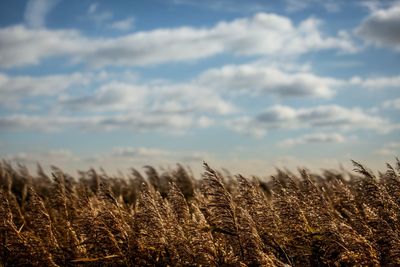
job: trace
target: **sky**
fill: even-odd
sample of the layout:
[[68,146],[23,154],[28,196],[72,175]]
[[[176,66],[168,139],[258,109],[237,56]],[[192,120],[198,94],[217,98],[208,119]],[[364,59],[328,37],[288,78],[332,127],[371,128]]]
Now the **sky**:
[[400,154],[400,1],[288,0],[276,1],[254,0],[148,0],[144,1],[68,0],[5,0],[0,2],[0,158],[32,167],[39,163],[46,167],[55,165],[71,172],[101,167],[110,172],[128,172],[131,167],[140,168],[146,164],[166,169],[173,168],[178,162],[198,172],[204,160],[216,168],[225,168],[234,173],[266,175],[278,168],[308,167],[315,170],[350,166],[350,158],[364,163],[373,169],[381,169]]

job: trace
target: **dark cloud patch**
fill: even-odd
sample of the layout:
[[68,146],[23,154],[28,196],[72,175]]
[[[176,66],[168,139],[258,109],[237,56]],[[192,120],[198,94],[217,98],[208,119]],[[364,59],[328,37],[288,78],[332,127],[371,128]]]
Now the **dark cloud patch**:
[[356,30],[356,33],[368,42],[372,43],[378,46],[384,46],[391,47],[399,51],[400,51],[400,3],[396,3],[389,8],[385,9],[378,9],[373,11],[361,24]]

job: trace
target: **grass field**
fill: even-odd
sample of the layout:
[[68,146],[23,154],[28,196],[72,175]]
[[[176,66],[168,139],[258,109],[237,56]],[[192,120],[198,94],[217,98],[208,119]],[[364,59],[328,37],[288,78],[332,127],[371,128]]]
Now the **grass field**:
[[386,173],[374,174],[359,163],[354,162],[355,169],[352,173],[342,170],[325,172],[318,174],[302,169],[296,174],[286,171],[278,171],[268,179],[253,177],[234,176],[216,171],[205,164],[201,180],[194,179],[188,170],[179,165],[173,170],[160,173],[153,167],[145,166],[145,176],[133,169],[129,175],[116,177],[92,170],[79,173],[79,177],[73,177],[54,167],[50,177],[39,168],[36,175],[31,174],[24,166],[12,166],[4,161],[0,166],[0,266],[251,266],[400,266],[400,163],[398,159],[394,167],[388,164]]

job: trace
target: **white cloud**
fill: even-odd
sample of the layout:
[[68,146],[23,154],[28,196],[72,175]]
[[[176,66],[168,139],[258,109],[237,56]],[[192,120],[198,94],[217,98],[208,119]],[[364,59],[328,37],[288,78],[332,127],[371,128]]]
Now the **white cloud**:
[[83,86],[89,84],[92,79],[93,74],[88,74],[84,75],[79,73],[68,74],[64,75],[33,76],[9,76],[0,72],[0,92],[1,94],[0,105],[10,108],[20,108],[20,99],[25,99],[32,96],[47,96],[56,95],[69,88],[75,86]]
[[400,156],[400,142],[392,142],[387,144],[386,144],[381,148],[375,151],[375,153],[380,155],[387,156],[394,156],[392,157],[398,156],[396,157]]
[[199,151],[190,151],[176,150],[162,149],[158,148],[125,146],[126,147],[115,147],[110,151],[100,154],[90,156],[85,158],[89,161],[94,162],[102,164],[106,162],[113,164],[124,162],[130,164],[127,167],[134,162],[136,163],[147,164],[156,162],[173,163],[180,162],[187,163],[196,162],[201,163],[204,159],[212,157],[207,153]]
[[236,109],[234,105],[223,99],[215,92],[206,88],[202,88],[189,84],[147,84],[143,85],[130,83],[118,82],[110,82],[103,85],[91,94],[82,96],[64,96],[60,98],[60,105],[69,110],[102,111],[140,111],[144,113],[155,113],[174,114],[203,112],[223,115],[233,113]]
[[400,110],[400,98],[396,98],[394,99],[385,101],[383,104],[383,107],[386,108],[390,108],[398,110]]
[[[4,131],[10,130],[59,131],[71,128],[79,129],[85,131],[109,131],[121,129],[137,132],[160,131],[171,133],[182,133],[197,127],[208,127],[214,123],[212,119],[206,117],[200,112],[176,112],[144,110],[105,115],[100,113],[91,115],[72,116],[58,115],[49,115],[45,116],[18,114],[5,115],[0,117],[0,128]],[[254,117],[238,117],[225,121],[228,127],[238,132],[250,134],[257,137],[263,136],[268,130],[275,129],[322,128],[331,128],[341,130],[370,129],[380,132],[386,132],[392,130],[397,126],[390,124],[387,120],[377,116],[370,115],[357,108],[346,108],[334,105],[295,109],[287,106],[275,105]]]
[[210,155],[207,153],[199,151],[185,151],[161,149],[156,148],[140,147],[116,147],[109,153],[102,156],[104,158],[123,158],[131,160],[135,159],[138,160],[148,160],[163,159],[172,161],[189,162],[202,162],[206,158],[210,158]]
[[30,27],[35,28],[40,28],[45,26],[45,20],[46,16],[51,10],[59,1],[60,0],[29,0],[27,4],[24,16],[26,24]]
[[202,116],[198,118],[198,124],[200,128],[207,128],[211,126],[215,123],[215,120],[214,120],[209,117],[205,116]]
[[87,13],[90,14],[94,14],[96,11],[98,7],[98,3],[92,3],[89,7]]
[[291,138],[283,140],[279,145],[281,146],[288,147],[305,144],[324,143],[342,143],[348,140],[347,139],[347,138],[341,134],[337,133],[311,133],[313,134],[308,134],[301,136],[297,138]]
[[87,19],[92,21],[98,26],[103,26],[110,29],[120,31],[127,31],[131,30],[134,26],[135,19],[131,16],[124,19],[112,21],[114,17],[113,13],[111,11],[105,10],[100,10],[99,3],[92,3],[89,7],[87,11]]
[[400,51],[400,4],[397,2],[388,8],[383,9],[379,9],[373,8],[371,13],[359,26],[356,30],[356,33],[361,37],[368,42],[378,46],[384,46],[391,47],[399,51]]
[[267,129],[266,128],[256,124],[253,118],[248,116],[243,116],[241,117],[236,118],[226,121],[226,126],[230,129],[241,134],[247,135],[256,138],[262,138],[267,133]]
[[181,5],[192,6],[198,8],[204,8],[209,9],[215,11],[219,11],[237,13],[245,13],[252,14],[269,9],[269,6],[266,5],[266,3],[258,3],[255,1],[251,1],[249,0],[245,2],[238,1],[224,0],[204,0],[200,1],[192,0],[171,0],[173,4],[177,5]]
[[223,98],[215,91],[209,88],[198,86],[191,84],[178,84],[172,85],[157,86],[153,88],[153,109],[162,112],[170,113],[193,112],[202,112],[223,115],[234,113],[237,109],[233,104]]
[[[164,82],[140,84],[136,80],[136,75],[132,80],[131,73],[115,75],[115,73],[101,72],[75,73],[66,75],[32,76],[16,76],[0,75],[0,90],[2,97],[0,103],[3,107],[20,111],[20,113],[3,115],[0,119],[0,130],[7,130],[61,131],[72,128],[83,130],[107,130],[126,129],[136,132],[159,131],[166,131],[172,133],[182,133],[192,128],[207,128],[214,124],[215,116],[222,116],[234,113],[238,110],[232,103],[210,88],[200,87],[193,84],[177,84]],[[46,111],[46,115],[29,114],[25,102],[36,96],[40,96],[39,101],[36,100],[37,110]]]
[[319,30],[321,22],[313,18],[307,19],[301,22],[296,26],[289,18],[273,14],[259,13],[252,17],[238,19],[228,22],[221,22],[210,28],[196,28],[190,27],[168,28],[133,33],[113,38],[91,38],[83,36],[77,31],[71,30],[28,29],[23,26],[12,26],[0,29],[0,67],[6,68],[36,64],[45,58],[59,56],[69,56],[73,62],[81,62],[96,67],[100,67],[108,65],[123,65],[127,66],[142,65],[150,65],[170,62],[189,61],[226,53],[243,56],[253,56],[258,55],[274,57],[295,56],[319,50],[334,49],[347,52],[355,52],[356,48],[348,35],[340,33],[336,36],[326,36]]
[[146,86],[133,85],[122,82],[110,82],[102,85],[94,92],[91,94],[80,96],[62,95],[59,100],[60,104],[71,110],[98,111],[117,111],[138,110],[143,109],[144,100],[148,94]]
[[129,17],[125,19],[112,22],[108,27],[115,30],[122,31],[128,31],[132,29],[135,21],[133,17]]
[[33,130],[37,131],[50,132],[60,130],[60,128],[67,126],[71,124],[77,124],[87,122],[87,123],[91,122],[84,118],[74,118],[58,116],[57,117],[20,114],[8,114],[0,117],[0,130],[4,131],[13,130]]
[[119,157],[126,157],[133,158],[142,157],[151,158],[164,157],[173,155],[174,154],[170,152],[165,150],[149,148],[141,147],[117,147],[119,148],[114,148],[111,154],[112,156]]
[[283,97],[299,96],[302,97],[321,97],[325,98],[330,97],[334,94],[333,88],[341,84],[341,82],[332,78],[319,77],[309,72],[285,72],[274,67],[265,67],[254,65],[229,65],[221,68],[209,70],[199,76],[198,83],[206,87],[213,88],[230,92],[240,91],[250,95],[269,94],[274,94]]
[[368,129],[375,130],[379,132],[385,132],[393,130],[396,126],[392,125],[390,122],[383,118],[365,113],[362,109],[356,108],[347,108],[336,105],[329,105],[295,109],[288,106],[276,105],[267,109],[263,112],[254,117],[243,117],[228,122],[227,126],[235,131],[243,133],[256,133],[255,136],[263,136],[268,130],[275,129],[287,129],[310,128],[331,128],[337,130],[345,130]]
[[61,159],[59,158],[66,159],[76,159],[76,156],[70,151],[66,149],[58,149],[54,150],[49,150],[43,154],[51,158],[56,158]]
[[13,162],[25,164],[29,169],[34,171],[39,162],[45,171],[51,171],[49,167],[55,165],[59,167],[64,171],[74,172],[79,169],[86,170],[92,165],[99,165],[103,169],[107,171],[115,171],[124,170],[133,167],[140,167],[146,165],[152,165],[157,164],[155,167],[163,166],[174,167],[177,162],[188,164],[195,164],[191,167],[198,167],[199,174],[201,171],[201,165],[204,160],[208,160],[212,158],[211,154],[200,151],[173,150],[165,149],[158,149],[147,147],[118,147],[111,149],[107,149],[103,152],[97,154],[81,155],[66,149],[36,150],[30,150],[1,155],[3,159]]
[[113,15],[110,11],[99,11],[99,4],[97,3],[92,3],[89,7],[87,11],[87,18],[92,21],[98,25],[100,25],[112,19]]
[[181,134],[192,128],[201,127],[201,120],[196,116],[192,114],[181,114],[145,113],[140,112],[128,113],[121,114],[80,116],[50,115],[45,115],[41,116],[37,115],[13,114],[0,116],[0,131],[28,131],[51,132],[63,131],[67,129],[78,129],[82,131],[111,131],[123,129],[138,133],[149,132],[160,132],[174,134]]
[[29,29],[22,25],[17,25],[4,28],[0,28],[0,67],[8,68],[39,64],[42,60],[46,58],[58,56],[74,55],[90,48],[86,45],[90,45],[86,39],[82,38],[78,31],[72,30],[60,30],[38,29]]
[[343,5],[342,1],[336,0],[326,0],[322,1],[316,0],[285,0],[286,4],[286,11],[289,12],[297,12],[302,11],[308,8],[317,6],[318,5],[322,6],[325,10],[332,13],[333,12],[338,12],[340,9],[342,3]]
[[34,163],[42,163],[44,162],[52,164],[62,163],[74,161],[75,162],[80,160],[80,157],[76,155],[69,150],[65,149],[51,149],[53,150],[41,151],[36,151],[22,152],[11,154],[6,155],[4,159],[25,164]]
[[393,88],[400,88],[400,76],[385,77],[381,77],[361,78],[356,76],[351,79],[349,83],[352,85],[356,85],[369,89],[374,89]]

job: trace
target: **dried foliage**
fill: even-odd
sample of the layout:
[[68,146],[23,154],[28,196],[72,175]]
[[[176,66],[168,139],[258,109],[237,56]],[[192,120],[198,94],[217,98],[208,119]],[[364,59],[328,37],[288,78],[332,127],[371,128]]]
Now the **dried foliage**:
[[73,178],[54,166],[49,177],[39,165],[37,175],[31,175],[24,166],[13,167],[9,162],[0,162],[0,266],[400,266],[400,163],[398,159],[394,168],[387,163],[387,172],[377,175],[359,163],[353,161],[357,175],[341,171],[324,171],[320,176],[301,169],[298,176],[288,171],[277,170],[277,174],[266,180],[256,178],[248,179],[240,175],[233,177],[227,171],[223,173],[215,171],[205,163],[202,180],[196,180],[189,171],[179,164],[174,170],[159,172],[151,166],[145,166],[145,176],[133,168],[130,176],[114,177],[92,169],[87,172],[79,172],[79,177]]

